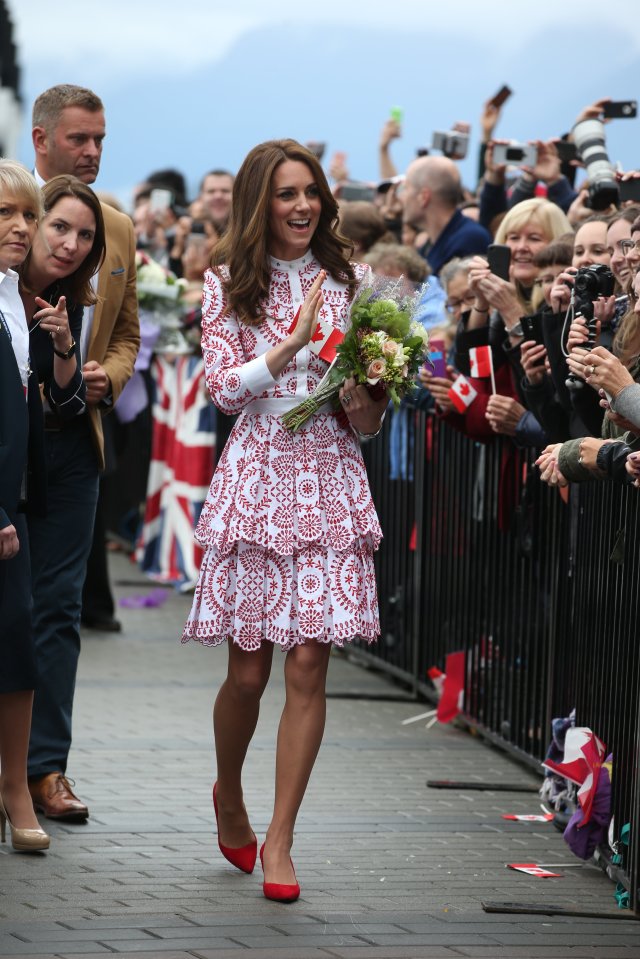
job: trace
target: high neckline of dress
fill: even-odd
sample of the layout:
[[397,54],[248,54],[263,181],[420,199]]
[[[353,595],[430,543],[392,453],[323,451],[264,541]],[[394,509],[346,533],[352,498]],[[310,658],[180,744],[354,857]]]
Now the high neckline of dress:
[[303,256],[293,260],[287,260],[271,256],[270,257],[270,263],[272,268],[286,270],[300,270],[308,265],[314,258],[312,251],[309,249]]

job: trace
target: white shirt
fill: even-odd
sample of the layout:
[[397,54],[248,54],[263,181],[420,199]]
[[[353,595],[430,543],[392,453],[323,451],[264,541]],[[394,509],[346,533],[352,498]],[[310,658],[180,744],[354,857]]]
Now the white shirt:
[[9,335],[20,374],[23,386],[26,390],[30,373],[29,356],[29,334],[25,312],[19,292],[19,278],[17,273],[12,270],[8,270],[7,274],[0,272],[0,310]]

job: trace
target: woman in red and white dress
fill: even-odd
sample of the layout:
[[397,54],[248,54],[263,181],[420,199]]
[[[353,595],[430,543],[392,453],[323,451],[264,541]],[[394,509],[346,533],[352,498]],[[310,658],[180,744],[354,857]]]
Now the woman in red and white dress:
[[296,433],[287,432],[279,418],[313,391],[329,367],[309,346],[320,318],[344,332],[352,299],[370,268],[348,262],[349,244],[336,230],[338,208],[315,156],[291,139],[260,144],[248,154],[235,180],[231,225],[215,251],[216,267],[204,275],[202,346],[208,386],[215,404],[226,413],[240,415],[220,459],[195,534],[206,550],[183,642],[194,639],[208,646],[228,642],[228,673],[214,704],[214,728],[218,774],[213,794],[220,849],[230,862],[249,873],[254,867],[258,845],[244,805],[241,778],[243,762],[258,719],[260,699],[269,679],[274,645],[287,651],[285,667],[286,700],[278,731],[274,812],[262,850],[265,896],[282,901],[294,901],[300,893],[290,856],[295,822],[322,738],[326,714],[325,685],[330,649],[358,637],[375,641],[379,628],[373,556],[381,535],[359,446],[359,436],[376,434],[388,400],[375,400],[351,378],[340,391],[342,412],[320,411]]

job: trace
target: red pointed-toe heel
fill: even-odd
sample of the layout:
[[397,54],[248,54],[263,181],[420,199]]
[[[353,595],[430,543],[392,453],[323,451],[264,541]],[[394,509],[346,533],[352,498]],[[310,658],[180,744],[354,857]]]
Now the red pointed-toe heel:
[[[293,884],[283,884],[263,881],[263,894],[268,899],[284,903],[290,903],[294,902],[299,898],[301,890],[297,881]],[[260,859],[264,875],[263,853],[265,844],[263,843],[260,849]],[[294,875],[295,878],[295,870],[290,859]]]
[[219,848],[223,856],[234,866],[247,874],[251,874],[254,869],[257,856],[257,840],[254,834],[253,841],[241,847],[230,847],[223,845],[220,839],[218,816],[218,809],[216,793],[217,781],[213,787],[213,802],[217,828],[218,832],[218,842]]

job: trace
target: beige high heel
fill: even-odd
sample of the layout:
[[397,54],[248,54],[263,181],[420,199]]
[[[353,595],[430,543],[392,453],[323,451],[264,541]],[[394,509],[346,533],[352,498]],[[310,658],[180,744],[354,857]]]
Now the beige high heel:
[[12,846],[16,851],[25,852],[31,852],[42,851],[48,849],[50,845],[50,837],[41,828],[33,829],[22,829],[13,826],[8,816],[1,795],[0,798],[0,838],[3,844],[6,840],[6,824],[8,823],[10,829]]

